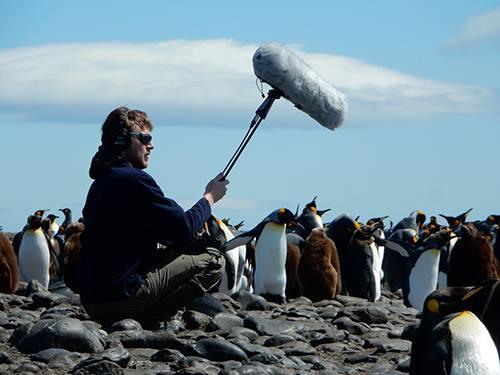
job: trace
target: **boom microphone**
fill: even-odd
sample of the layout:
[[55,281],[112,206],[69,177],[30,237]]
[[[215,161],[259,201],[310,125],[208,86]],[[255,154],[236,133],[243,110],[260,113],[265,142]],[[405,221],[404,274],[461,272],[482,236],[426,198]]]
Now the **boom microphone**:
[[347,104],[344,95],[326,82],[305,62],[294,52],[283,46],[271,43],[259,47],[253,57],[253,66],[256,76],[277,90],[281,91],[282,95],[290,101],[299,109],[306,113],[325,127],[333,130],[341,125],[347,114]]
[[261,122],[267,115],[274,101],[282,96],[289,100],[299,109],[303,111],[328,129],[333,130],[341,125],[347,114],[347,104],[344,95],[328,84],[317,74],[295,53],[283,46],[271,43],[259,47],[255,53],[252,60],[255,74],[260,80],[268,84],[273,88],[269,91],[268,96],[258,109],[242,141],[223,171],[223,177],[226,178]]

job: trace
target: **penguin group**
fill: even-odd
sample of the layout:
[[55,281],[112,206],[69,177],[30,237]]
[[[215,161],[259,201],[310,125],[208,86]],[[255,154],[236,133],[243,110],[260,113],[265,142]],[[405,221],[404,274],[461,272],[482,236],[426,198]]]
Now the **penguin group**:
[[[500,215],[492,214],[483,220],[467,221],[471,208],[456,216],[441,214],[431,216],[428,222],[425,212],[414,210],[394,224],[387,225],[388,216],[374,217],[364,221],[342,212],[327,223],[323,218],[331,209],[318,209],[316,196],[299,212],[298,206],[295,213],[282,206],[269,213],[252,229],[242,231],[243,221],[231,226],[230,220],[211,215],[199,237],[205,245],[216,248],[225,256],[226,267],[218,287],[219,292],[229,295],[245,291],[259,295],[272,302],[281,303],[303,296],[314,302],[334,298],[340,294],[363,298],[372,302],[380,300],[383,288],[401,295],[405,304],[420,311],[421,320],[413,340],[410,369],[410,374],[500,374],[498,347],[500,343],[500,289],[499,272],[500,242],[497,238],[500,225]],[[20,281],[37,280],[47,288],[62,282],[76,293],[75,271],[80,249],[79,237],[85,224],[72,222],[71,209],[63,208],[64,222],[57,224],[58,215],[46,214],[49,210],[37,210],[27,218],[27,224],[11,241],[0,231],[0,293],[14,293]]]
[[[278,304],[304,295],[313,302],[333,298],[340,293],[374,301],[380,299],[383,288],[402,295],[405,304],[420,311],[422,318],[412,346],[410,374],[500,374],[500,367],[497,347],[500,343],[500,290],[498,253],[500,241],[496,241],[500,223],[500,215],[490,215],[484,220],[468,222],[467,218],[472,208],[456,216],[440,214],[428,218],[424,212],[417,210],[386,228],[387,216],[373,217],[364,223],[345,212],[325,224],[321,216],[330,210],[318,210],[315,198],[306,205],[299,216],[298,207],[294,215],[289,209],[280,208],[270,213],[254,228],[245,232],[236,231],[233,238],[218,248],[224,253],[241,246],[247,245],[247,263],[252,263],[252,275],[247,274],[248,287],[254,287],[250,291]],[[445,222],[437,223],[441,217]]]
[[[68,237],[64,233],[71,233],[71,228],[76,224],[72,222],[72,211],[68,207],[59,210],[64,214],[64,220],[61,224],[57,224],[58,215],[52,214],[44,215],[50,210],[46,209],[39,209],[27,217],[27,222],[23,229],[12,237],[12,241],[4,234],[0,232],[0,291],[6,293],[15,293],[19,285],[19,281],[29,282],[35,280],[50,290],[58,290],[62,292],[66,287],[64,273],[66,273],[71,281],[72,277],[68,271],[75,267],[72,263],[78,260],[68,255],[72,252],[66,249]],[[79,223],[79,232],[83,231],[83,224]],[[77,247],[79,248],[79,241]]]

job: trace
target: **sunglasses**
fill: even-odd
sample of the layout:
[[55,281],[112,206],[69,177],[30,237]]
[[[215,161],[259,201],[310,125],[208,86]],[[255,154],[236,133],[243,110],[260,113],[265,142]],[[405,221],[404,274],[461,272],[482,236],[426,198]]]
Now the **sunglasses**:
[[152,139],[152,135],[147,133],[141,132],[130,132],[129,134],[132,136],[136,136],[139,141],[144,145],[147,145],[151,143]]

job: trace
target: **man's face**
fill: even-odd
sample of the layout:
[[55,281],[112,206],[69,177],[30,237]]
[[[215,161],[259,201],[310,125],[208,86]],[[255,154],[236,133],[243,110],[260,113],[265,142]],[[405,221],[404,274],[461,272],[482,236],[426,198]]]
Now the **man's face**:
[[[131,132],[130,139],[131,137],[131,143],[129,147],[124,151],[124,155],[125,159],[131,163],[133,167],[141,169],[147,168],[150,154],[152,149],[154,148],[152,141],[148,142],[144,139],[144,135],[151,135],[150,130],[140,130],[135,128]],[[144,134],[142,136],[136,133]]]

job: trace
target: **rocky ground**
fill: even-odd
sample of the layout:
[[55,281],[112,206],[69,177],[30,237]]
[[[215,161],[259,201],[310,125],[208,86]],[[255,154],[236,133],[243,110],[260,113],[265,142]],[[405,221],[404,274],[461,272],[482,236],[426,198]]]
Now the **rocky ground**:
[[401,297],[385,291],[380,301],[372,303],[362,299],[344,296],[315,303],[305,298],[299,298],[282,305],[268,303],[263,298],[246,293],[241,293],[231,298],[219,293],[200,299],[184,311],[180,311],[160,328],[153,330],[144,329],[134,320],[121,321],[106,329],[91,321],[80,305],[78,295],[50,293],[34,282],[22,285],[16,295],[0,294],[0,373],[81,374],[343,374],[401,374],[409,371],[410,339],[414,333],[417,311],[404,306]]

